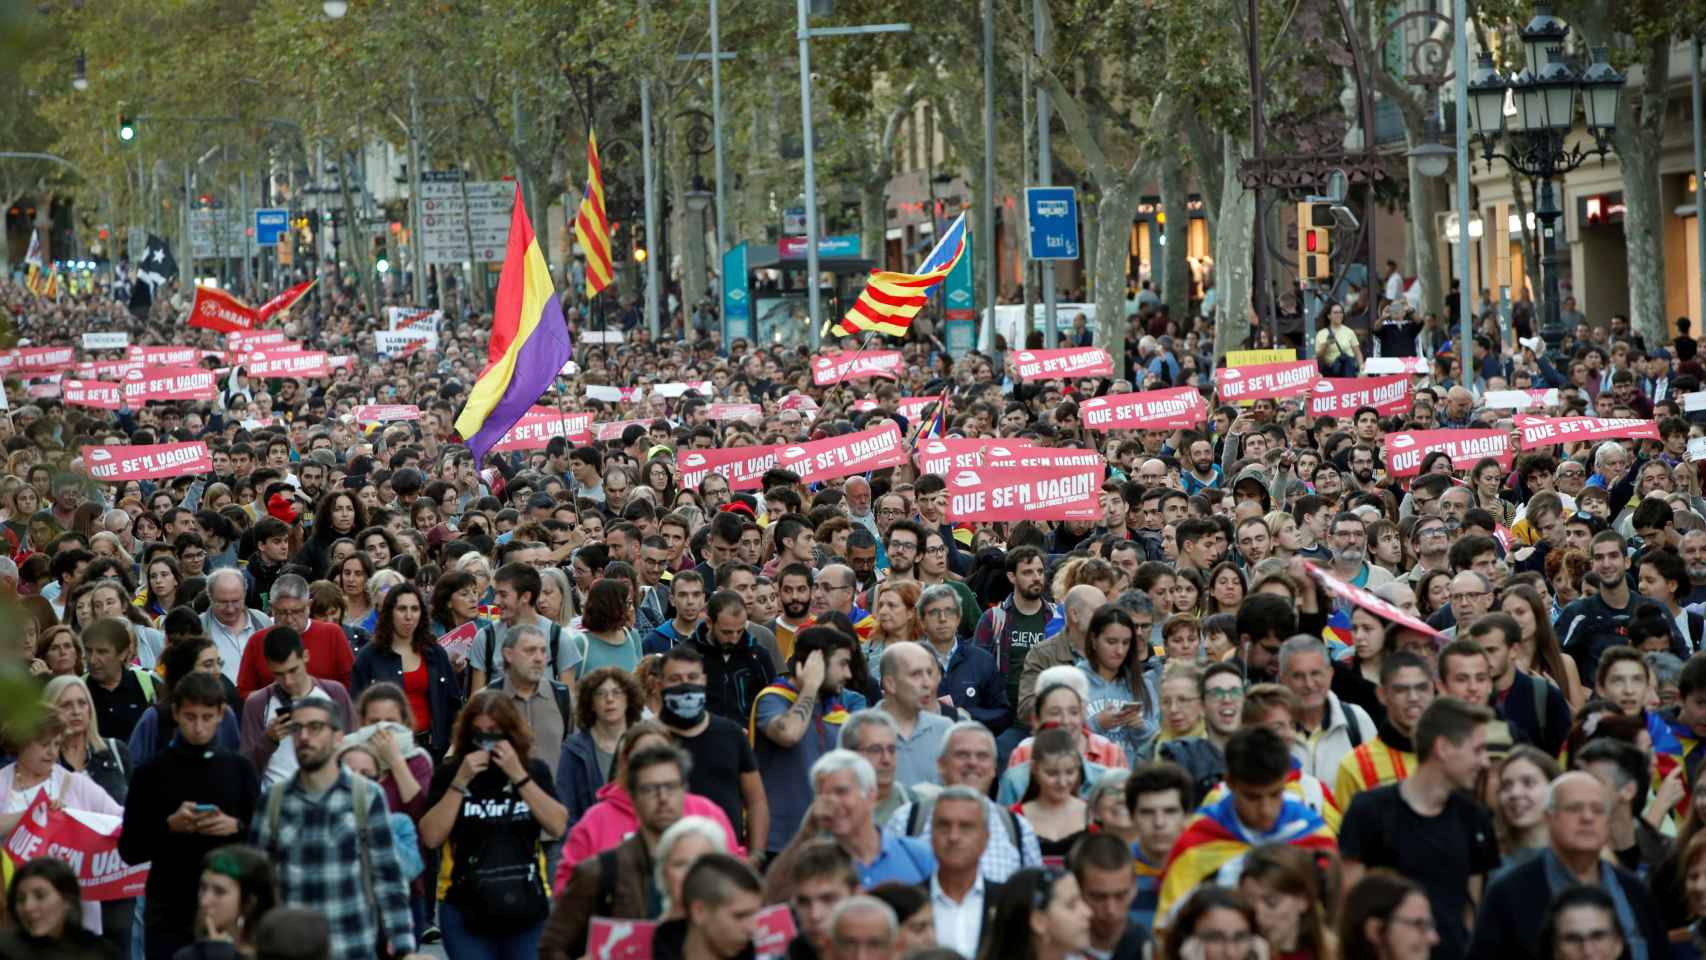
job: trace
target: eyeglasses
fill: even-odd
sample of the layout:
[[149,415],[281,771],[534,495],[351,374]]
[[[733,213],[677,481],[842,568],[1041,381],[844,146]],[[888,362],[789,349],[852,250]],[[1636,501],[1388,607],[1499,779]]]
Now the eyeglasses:
[[889,553],[900,552],[915,552],[919,549],[916,543],[905,541],[893,541],[888,546]]
[[1472,602],[1477,600],[1491,596],[1491,591],[1480,591],[1478,592],[1456,593],[1450,594],[1450,599],[1453,604]]
[[318,736],[333,728],[332,724],[326,721],[312,720],[301,722],[293,722],[286,725],[286,731],[293,737],[306,733],[312,736]]
[[1204,699],[1211,701],[1225,701],[1230,702],[1242,699],[1245,693],[1244,688],[1241,686],[1237,687],[1210,688],[1204,692]]
[[636,799],[643,798],[661,798],[681,793],[685,784],[680,780],[657,783],[636,785],[634,792]]
[[925,620],[940,620],[944,621],[955,620],[959,618],[961,612],[956,608],[943,607],[927,610],[924,614]]
[[1408,926],[1420,933],[1425,934],[1437,930],[1436,926],[1431,916],[1415,917],[1406,917],[1395,915],[1391,918],[1391,922]]
[[617,700],[626,698],[626,693],[621,688],[610,686],[598,689],[593,695],[595,700]]

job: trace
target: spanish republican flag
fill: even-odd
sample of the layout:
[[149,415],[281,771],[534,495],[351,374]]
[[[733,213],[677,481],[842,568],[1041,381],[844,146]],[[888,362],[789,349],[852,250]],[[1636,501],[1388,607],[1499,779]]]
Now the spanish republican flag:
[[[1174,846],[1164,870],[1155,917],[1157,930],[1164,929],[1172,913],[1202,883],[1215,881],[1222,871],[1238,871],[1243,859],[1253,848],[1266,844],[1281,843],[1335,855],[1337,850],[1336,840],[1324,820],[1291,795],[1287,796],[1273,828],[1263,834],[1248,830],[1236,817],[1232,795],[1205,806],[1188,822]],[[1228,876],[1226,886],[1236,885],[1236,876]]]
[[505,258],[496,295],[488,353],[488,364],[475,383],[454,425],[474,455],[476,466],[482,466],[487,452],[553,384],[562,367],[573,357],[572,344],[547,266],[526,213],[518,183],[514,202]]

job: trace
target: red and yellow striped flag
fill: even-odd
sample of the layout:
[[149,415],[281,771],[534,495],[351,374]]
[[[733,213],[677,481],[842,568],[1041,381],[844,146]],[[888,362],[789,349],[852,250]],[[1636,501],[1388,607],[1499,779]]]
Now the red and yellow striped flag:
[[610,231],[606,213],[600,165],[595,134],[589,129],[588,140],[588,178],[575,222],[576,239],[586,258],[586,293],[589,298],[595,297],[612,283],[613,276]]
[[963,212],[944,233],[916,272],[911,274],[885,271],[873,271],[863,292],[840,321],[825,321],[823,336],[853,336],[863,332],[874,332],[896,337],[905,336],[912,320],[928,302],[930,294],[951,272],[965,250],[966,228]]

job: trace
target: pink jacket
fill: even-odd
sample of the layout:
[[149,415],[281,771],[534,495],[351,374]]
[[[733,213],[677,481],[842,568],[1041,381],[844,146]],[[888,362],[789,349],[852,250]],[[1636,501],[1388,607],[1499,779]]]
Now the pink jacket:
[[[631,800],[620,783],[610,782],[599,788],[596,794],[598,800],[569,831],[553,881],[553,893],[561,895],[577,863],[617,846],[638,828],[638,821]],[[715,803],[700,795],[689,793],[683,799],[683,816],[702,816],[716,821],[724,830],[731,843],[731,854],[744,858],[746,850],[733,844],[735,833],[724,811]]]

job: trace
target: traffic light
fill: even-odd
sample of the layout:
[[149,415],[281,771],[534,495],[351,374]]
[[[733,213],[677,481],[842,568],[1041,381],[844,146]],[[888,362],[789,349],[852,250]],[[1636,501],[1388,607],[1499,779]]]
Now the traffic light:
[[1299,278],[1303,283],[1331,279],[1331,268],[1330,261],[1332,249],[1331,230],[1334,224],[1330,202],[1306,200],[1297,204],[1298,235]]
[[129,143],[136,138],[136,130],[133,118],[127,113],[121,110],[118,116],[118,136],[121,142]]

